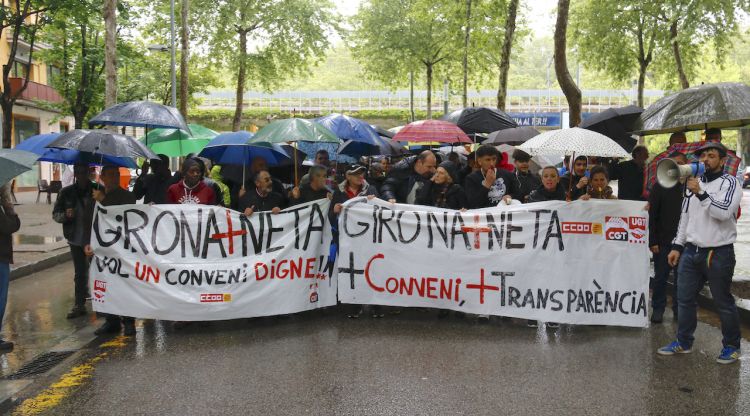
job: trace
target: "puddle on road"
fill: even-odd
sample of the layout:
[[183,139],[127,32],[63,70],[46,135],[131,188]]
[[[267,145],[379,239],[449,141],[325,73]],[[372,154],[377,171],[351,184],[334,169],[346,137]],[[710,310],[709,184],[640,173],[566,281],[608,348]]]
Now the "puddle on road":
[[13,245],[47,245],[52,244],[63,241],[65,238],[62,236],[56,236],[52,237],[48,236],[31,235],[25,234],[13,234]]

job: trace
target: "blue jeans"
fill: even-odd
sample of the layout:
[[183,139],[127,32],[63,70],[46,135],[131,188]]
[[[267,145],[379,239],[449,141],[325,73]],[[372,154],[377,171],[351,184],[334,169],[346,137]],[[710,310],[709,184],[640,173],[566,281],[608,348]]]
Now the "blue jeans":
[[733,244],[712,249],[701,249],[691,244],[687,244],[680,258],[678,269],[679,273],[678,292],[678,325],[677,340],[686,348],[692,347],[697,321],[697,294],[707,280],[720,318],[723,338],[722,343],[724,347],[731,346],[740,349],[740,329],[738,312],[730,290],[735,263]]
[[10,267],[9,263],[0,262],[0,332],[2,329],[2,324],[6,308],[8,295],[10,275]]
[[664,311],[667,301],[667,282],[670,271],[674,270],[674,290],[672,294],[672,300],[673,310],[677,316],[678,311],[677,292],[677,282],[679,274],[676,267],[672,268],[667,262],[668,255],[671,250],[671,245],[659,245],[659,254],[654,254],[654,270],[655,274],[653,291],[652,296],[652,309]]

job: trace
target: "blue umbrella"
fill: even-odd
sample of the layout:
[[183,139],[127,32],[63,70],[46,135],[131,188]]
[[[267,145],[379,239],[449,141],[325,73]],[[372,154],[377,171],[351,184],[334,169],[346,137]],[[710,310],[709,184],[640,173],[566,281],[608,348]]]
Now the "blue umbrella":
[[[316,153],[321,150],[325,150],[328,154],[330,159],[339,163],[345,163],[352,164],[357,162],[357,158],[351,154],[346,154],[339,152],[339,143],[311,142],[297,142],[297,147],[299,150],[307,155],[307,159],[311,160],[314,159]],[[363,144],[367,147],[371,145]]]
[[79,162],[87,163],[93,165],[110,164],[130,168],[137,168],[136,162],[130,158],[105,156],[97,155],[87,152],[82,152],[74,149],[48,148],[46,146],[60,136],[60,133],[50,133],[32,136],[26,139],[17,145],[14,149],[28,151],[39,156],[38,161],[42,161],[72,165]]
[[322,125],[330,130],[341,140],[349,140],[366,143],[372,145],[378,145],[380,137],[375,129],[369,124],[361,120],[348,116],[334,113],[314,120],[317,123]]

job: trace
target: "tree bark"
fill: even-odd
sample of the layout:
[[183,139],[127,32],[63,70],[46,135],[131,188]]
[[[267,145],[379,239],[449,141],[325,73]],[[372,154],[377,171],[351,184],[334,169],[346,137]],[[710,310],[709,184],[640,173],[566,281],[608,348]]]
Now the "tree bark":
[[116,29],[116,14],[117,0],[104,0],[103,15],[105,26],[105,108],[113,105],[117,103],[117,78]]
[[685,89],[689,88],[689,82],[683,67],[679,45],[678,38],[677,24],[677,20],[674,20],[670,25],[670,38],[672,45],[673,53],[675,60],[676,67],[681,87]]
[[463,66],[463,75],[462,98],[462,107],[467,107],[468,95],[468,60],[470,39],[471,27],[471,12],[472,0],[466,0],[466,21],[464,41]]
[[182,24],[181,29],[181,48],[180,71],[179,109],[183,117],[187,120],[188,116],[188,97],[189,75],[189,24],[188,19],[189,13],[189,0],[181,0],[181,20]]
[[239,131],[241,123],[244,101],[244,90],[246,79],[247,51],[247,30],[238,30],[240,43],[239,48],[240,57],[237,83],[236,98],[236,106],[232,124],[232,131]]
[[519,0],[510,0],[508,7],[508,11],[505,29],[504,40],[502,45],[501,56],[499,67],[499,73],[497,99],[497,108],[505,112],[506,106],[508,76],[513,39],[516,26],[516,22],[517,12],[519,4]]
[[566,47],[566,41],[569,10],[569,0],[558,0],[558,12],[554,35],[554,58],[556,77],[569,105],[570,116],[569,117],[569,126],[574,127],[579,125],[581,121],[582,101],[581,91],[571,76],[567,66]]
[[426,78],[427,94],[426,100],[427,110],[427,119],[432,119],[432,96],[431,98],[432,90],[433,67],[433,63],[429,63],[425,62],[427,80]]

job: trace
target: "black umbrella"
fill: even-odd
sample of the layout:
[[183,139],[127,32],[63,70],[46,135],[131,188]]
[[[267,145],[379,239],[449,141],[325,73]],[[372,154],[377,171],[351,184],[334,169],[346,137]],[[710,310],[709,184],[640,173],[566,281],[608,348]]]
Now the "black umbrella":
[[499,145],[503,144],[514,145],[519,145],[531,138],[540,134],[540,132],[534,128],[529,126],[521,126],[502,130],[491,133],[486,140],[483,141],[482,144]]
[[750,86],[740,83],[717,83],[702,85],[685,89],[655,102],[642,113],[635,126],[634,131],[641,135],[645,135],[707,129],[708,128],[730,128],[744,126],[750,124]]
[[518,127],[517,123],[506,113],[497,109],[486,107],[468,107],[463,109],[457,110],[442,117],[442,120],[451,122],[459,126],[466,134],[489,133],[500,130],[511,128]]
[[72,149],[101,156],[124,157],[134,159],[140,157],[150,159],[158,159],[157,155],[142,143],[129,136],[117,134],[106,130],[89,130],[77,129],[62,134],[56,139],[48,144],[46,147],[53,148]]
[[394,137],[395,133],[375,125],[371,125],[380,136],[385,137],[390,139]]
[[350,156],[357,158],[361,156],[395,156],[409,154],[409,150],[398,143],[386,137],[380,137],[379,143],[376,145],[370,145],[366,143],[349,140],[343,143],[338,149],[338,153]]
[[103,125],[124,126],[143,127],[147,129],[154,128],[173,128],[180,129],[190,134],[192,134],[187,124],[179,111],[175,108],[148,101],[135,101],[117,104],[106,109],[93,118],[89,120],[89,125]]
[[634,148],[638,141],[630,135],[640,114],[644,111],[641,107],[630,105],[625,107],[615,108],[610,108],[602,112],[593,115],[585,119],[579,126],[579,127],[600,133],[612,139],[629,152]]

